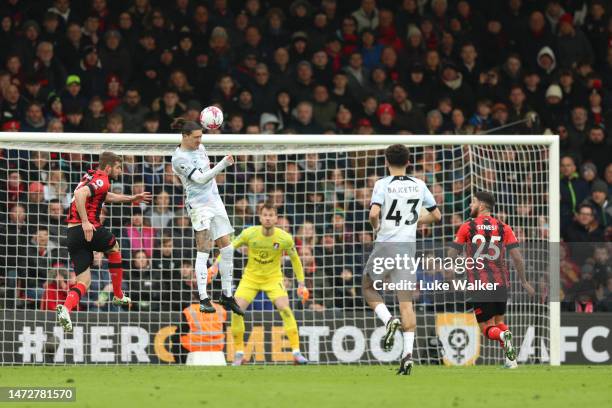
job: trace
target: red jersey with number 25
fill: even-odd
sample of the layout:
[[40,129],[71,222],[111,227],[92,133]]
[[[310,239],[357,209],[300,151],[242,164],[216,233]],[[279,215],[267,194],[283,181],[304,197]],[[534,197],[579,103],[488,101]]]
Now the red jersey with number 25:
[[[96,228],[101,226],[100,219],[100,213],[110,186],[108,175],[104,171],[98,170],[89,170],[84,176],[76,188],[75,192],[81,188],[89,188],[91,194],[86,200],[86,209],[89,222],[93,224]],[[82,221],[77,211],[74,194],[67,219],[67,223],[81,223]]]
[[[467,258],[474,258],[474,268],[467,268],[468,280],[472,282],[479,280],[484,283],[498,283],[504,286],[509,286],[509,274],[505,256],[506,251],[518,246],[519,244],[512,229],[506,224],[492,216],[480,216],[467,221],[460,226],[452,246],[461,252],[465,246]],[[476,262],[478,258],[482,259],[480,263]]]

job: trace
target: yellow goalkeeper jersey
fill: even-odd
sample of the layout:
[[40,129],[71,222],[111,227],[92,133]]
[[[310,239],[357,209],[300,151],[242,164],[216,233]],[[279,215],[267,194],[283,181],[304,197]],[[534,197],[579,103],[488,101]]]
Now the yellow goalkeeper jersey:
[[277,280],[282,280],[283,276],[281,266],[283,253],[287,253],[290,257],[295,276],[299,282],[303,282],[304,278],[303,268],[292,237],[290,234],[279,228],[275,228],[273,234],[269,236],[264,236],[262,226],[255,226],[245,229],[231,244],[237,249],[245,245],[248,247],[248,260],[243,274],[243,278],[250,279],[258,283],[267,282]]

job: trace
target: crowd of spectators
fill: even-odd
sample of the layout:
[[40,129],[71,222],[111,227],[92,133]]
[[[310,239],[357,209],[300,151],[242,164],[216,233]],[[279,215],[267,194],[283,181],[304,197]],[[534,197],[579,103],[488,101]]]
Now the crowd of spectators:
[[[0,7],[0,125],[3,131],[170,133],[170,122],[179,115],[196,120],[203,105],[218,104],[226,114],[226,133],[439,134],[559,134],[561,145],[561,228],[564,241],[584,244],[585,250],[564,246],[562,282],[567,306],[572,310],[610,310],[612,282],[609,241],[612,234],[612,138],[612,3],[600,0],[458,0],[347,0],[281,0],[69,1],[6,0]],[[282,207],[280,224],[299,237],[302,255],[307,271],[357,264],[359,249],[347,249],[349,243],[366,245],[372,236],[363,228],[371,180],[343,191],[345,174],[321,164],[317,156],[283,159],[283,171],[248,173],[254,169],[238,166],[229,183],[220,183],[225,197],[232,197],[233,221],[237,229],[253,223],[257,204],[266,197]],[[2,151],[2,241],[5,288],[23,288],[16,298],[37,300],[39,305],[52,305],[58,290],[70,284],[71,274],[61,259],[65,227],[62,220],[71,198],[71,190],[93,158],[80,155]],[[114,186],[118,191],[137,192],[154,187],[156,196],[152,208],[108,209],[111,221],[135,279],[125,281],[137,292],[158,292],[165,281],[191,286],[191,261],[192,246],[189,220],[180,209],[183,193],[164,157],[148,156],[124,164],[132,178]],[[344,307],[358,304],[355,270],[342,268],[326,274],[333,284],[315,285],[313,308]],[[436,195],[447,199],[447,225],[451,230],[464,216],[466,183],[459,179],[431,187]],[[95,288],[82,308],[108,307],[108,275],[99,272]],[[159,299],[160,293],[137,300],[144,309],[171,304],[173,298]],[[35,265],[37,258],[46,260],[32,268],[15,267],[24,260]],[[446,158],[435,152],[430,167]],[[279,157],[269,157],[264,166],[274,166]],[[344,194],[346,206],[331,205]],[[323,286],[339,293],[315,293]],[[104,271],[104,260],[98,259],[95,267]],[[342,299],[339,304],[330,304],[329,299]]]

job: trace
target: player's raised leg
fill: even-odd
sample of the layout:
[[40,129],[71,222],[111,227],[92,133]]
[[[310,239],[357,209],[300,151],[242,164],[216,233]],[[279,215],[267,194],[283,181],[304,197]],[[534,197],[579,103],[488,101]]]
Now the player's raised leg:
[[403,333],[403,347],[402,356],[397,374],[406,375],[410,375],[414,363],[412,357],[414,344],[416,325],[416,315],[414,311],[410,293],[403,291],[397,294],[398,296]]
[[285,295],[276,298],[269,290],[266,292],[269,298],[273,300],[274,304],[278,311],[283,321],[283,327],[291,345],[294,364],[299,365],[304,365],[308,363],[308,361],[301,353],[300,348],[298,326],[293,313],[289,305],[289,300],[285,290],[281,282],[278,286],[279,291],[285,292]]
[[369,307],[375,312],[377,316],[386,327],[386,333],[382,340],[383,350],[388,351],[392,349],[395,341],[395,334],[401,325],[400,319],[393,317],[384,302],[382,297],[374,287],[372,278],[367,273],[363,275],[362,282],[362,293]]
[[90,266],[93,260],[93,253],[90,249],[86,247],[86,239],[81,225],[74,225],[67,229],[67,246],[72,264],[76,274],[76,283],[70,290],[63,305],[58,305],[56,309],[58,322],[63,327],[66,332],[72,332],[72,322],[70,316],[70,312],[79,304],[80,300],[85,294],[90,286],[91,280]]

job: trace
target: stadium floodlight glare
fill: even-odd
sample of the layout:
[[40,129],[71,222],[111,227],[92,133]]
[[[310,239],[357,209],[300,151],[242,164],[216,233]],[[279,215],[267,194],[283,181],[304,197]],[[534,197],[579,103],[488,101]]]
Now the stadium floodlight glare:
[[[509,215],[509,225],[525,234],[553,245],[560,243],[559,174],[559,138],[554,135],[248,135],[219,134],[203,136],[202,141],[214,163],[229,152],[242,164],[240,177],[225,177],[220,183],[224,194],[235,194],[237,190],[257,201],[258,193],[249,194],[250,181],[258,176],[269,187],[280,186],[285,193],[306,194],[311,188],[322,197],[324,211],[319,215],[333,217],[337,214],[352,232],[369,231],[366,220],[352,219],[335,208],[350,208],[367,192],[370,177],[384,175],[382,149],[393,143],[405,143],[419,168],[416,176],[424,178],[432,190],[432,183],[441,185],[446,206],[463,219],[471,196],[478,189],[491,189],[502,184],[505,189],[504,198],[498,200],[499,211]],[[354,330],[376,327],[378,323],[373,313],[362,313],[349,303],[355,300],[337,284],[322,277],[325,266],[317,265],[319,273],[310,277],[315,287],[313,301],[320,300],[326,307],[325,313],[296,312],[305,342],[307,356],[316,334],[320,342],[315,345],[321,359],[309,358],[312,362],[329,363],[348,361],[364,363],[379,363],[385,361],[378,349],[357,354],[356,348],[344,347],[340,334],[353,337],[357,345],[360,334]],[[0,133],[0,148],[15,150],[17,159],[28,163],[28,171],[36,171],[27,153],[37,151],[48,152],[94,154],[107,150],[130,157],[129,163],[135,169],[143,167],[150,156],[170,156],[182,137],[177,134],[15,133]],[[517,331],[518,347],[526,332],[535,325],[549,347],[532,361],[548,360],[551,365],[560,365],[560,335],[559,268],[558,251],[546,251],[547,277],[551,295],[546,304],[534,305],[533,301],[510,303],[508,315]],[[0,350],[6,355],[8,349],[17,351],[17,346],[6,343],[18,339],[25,331],[16,332],[26,318],[28,333],[34,335],[37,325],[47,324],[42,312],[27,313],[14,308],[6,310]],[[431,350],[435,348],[435,315],[447,305],[437,304],[417,308],[419,318],[416,349],[420,362],[432,360]],[[226,203],[230,218],[241,219],[237,211],[241,204],[252,212],[256,201],[239,202],[240,195]],[[295,182],[298,187],[294,192],[283,177],[290,162],[305,176]],[[452,239],[453,226],[446,222],[433,227],[431,233],[433,238]],[[77,320],[76,325],[107,321],[106,311],[83,312],[87,316]],[[493,345],[483,344],[483,363],[500,363],[501,355]],[[275,322],[263,311],[255,311],[247,319],[269,328]],[[79,178],[78,170],[65,166],[63,170],[68,193],[74,188],[73,180]],[[142,312],[125,312],[125,322],[138,326],[145,317]],[[519,218],[511,216],[520,205],[531,205],[533,211]],[[328,233],[329,225],[313,220],[318,238]],[[295,233],[313,214],[297,213]],[[348,262],[343,265],[331,264],[331,268],[346,267],[356,272],[350,260],[337,261],[331,256],[327,262]],[[266,343],[262,353],[265,361],[279,361],[270,359],[269,336],[263,336]],[[340,168],[341,174],[335,179],[323,170],[327,166]],[[150,310],[146,319],[166,319],[166,313]],[[65,360],[37,360],[37,354],[33,352],[30,362],[60,362]],[[499,179],[504,173],[517,176],[508,182]],[[537,235],[544,224],[547,229],[547,237]],[[84,326],[85,338],[94,335]],[[114,220],[115,213],[110,210],[107,219]],[[364,349],[374,344],[365,340]],[[278,162],[274,163],[265,157],[272,156]],[[318,181],[309,185],[309,176]],[[21,363],[16,359],[2,364]],[[166,321],[156,320],[157,327]],[[333,362],[329,355],[339,358]]]

